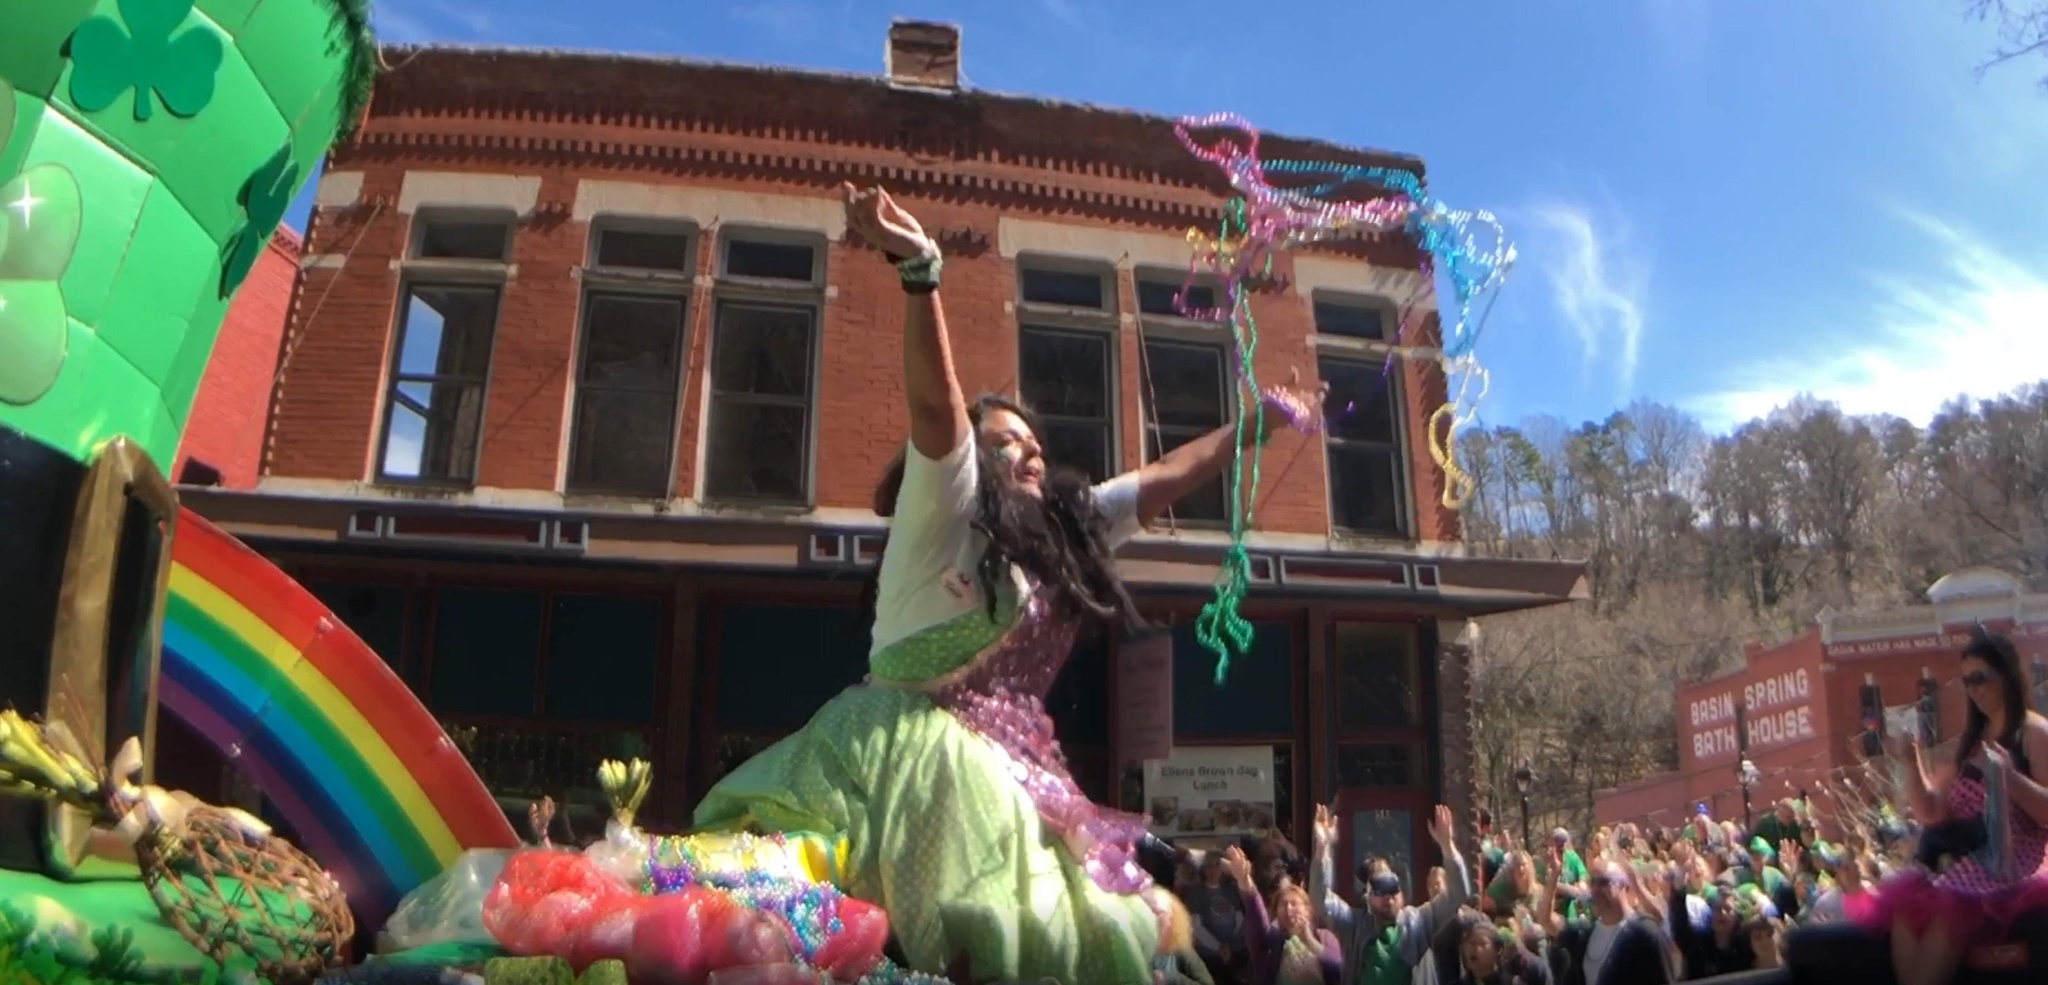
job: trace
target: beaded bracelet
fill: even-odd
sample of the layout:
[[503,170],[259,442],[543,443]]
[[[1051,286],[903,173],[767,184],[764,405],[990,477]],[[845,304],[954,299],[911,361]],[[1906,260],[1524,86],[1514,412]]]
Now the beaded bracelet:
[[939,286],[943,263],[942,258],[935,250],[918,256],[897,261],[896,265],[903,290],[911,294],[929,294],[935,292]]

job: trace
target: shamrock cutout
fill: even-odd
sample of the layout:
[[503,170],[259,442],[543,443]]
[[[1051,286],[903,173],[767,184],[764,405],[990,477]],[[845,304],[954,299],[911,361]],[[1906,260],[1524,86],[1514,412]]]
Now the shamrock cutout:
[[242,186],[238,200],[244,211],[244,222],[227,243],[222,259],[223,265],[220,296],[224,299],[231,295],[248,274],[287,210],[299,184],[300,168],[290,157],[291,148],[287,144],[256,170]]
[[38,400],[55,383],[66,356],[68,316],[58,281],[73,255],[80,234],[81,196],[76,178],[62,165],[44,164],[27,169],[0,187],[0,281],[0,401],[21,406]]
[[134,89],[134,116],[141,123],[153,116],[153,93],[172,114],[190,118],[211,102],[225,51],[221,36],[203,24],[180,30],[192,13],[194,0],[118,0],[121,22],[102,14],[86,19],[69,40],[73,69],[70,92],[73,103],[84,112],[97,112],[112,106],[124,92]]

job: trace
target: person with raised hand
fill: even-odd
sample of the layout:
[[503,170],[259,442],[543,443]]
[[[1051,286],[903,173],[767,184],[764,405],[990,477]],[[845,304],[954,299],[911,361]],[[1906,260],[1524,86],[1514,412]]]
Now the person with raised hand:
[[1318,903],[1325,921],[1343,946],[1346,980],[1371,985],[1435,985],[1435,963],[1427,960],[1438,929],[1454,921],[1461,905],[1474,895],[1469,870],[1455,843],[1453,818],[1448,806],[1436,807],[1428,831],[1441,852],[1447,890],[1423,905],[1406,905],[1399,875],[1383,870],[1368,876],[1366,904],[1356,907],[1335,892],[1335,846],[1338,839],[1337,819],[1326,806],[1317,806],[1309,894]]

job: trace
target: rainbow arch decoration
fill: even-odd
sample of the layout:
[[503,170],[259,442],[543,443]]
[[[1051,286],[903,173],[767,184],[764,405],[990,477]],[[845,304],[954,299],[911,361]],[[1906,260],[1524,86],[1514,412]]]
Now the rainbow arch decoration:
[[189,510],[181,508],[173,536],[170,585],[165,607],[159,692],[162,705],[208,739],[267,795],[306,849],[341,881],[361,926],[380,927],[407,892],[449,867],[464,849],[516,847],[518,839],[498,804],[444,731],[390,667],[302,586],[239,540]]

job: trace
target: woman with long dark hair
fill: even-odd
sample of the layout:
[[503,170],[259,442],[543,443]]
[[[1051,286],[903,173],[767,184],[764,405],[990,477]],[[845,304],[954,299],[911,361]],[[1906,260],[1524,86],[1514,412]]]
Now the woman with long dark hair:
[[1871,899],[1866,913],[1851,915],[1874,931],[1891,933],[1895,972],[1903,985],[1943,985],[1954,977],[1968,949],[1999,940],[2018,915],[2048,906],[2048,754],[2048,719],[2027,709],[2028,673],[2010,639],[1979,628],[1961,652],[1962,681],[1969,698],[1965,727],[1957,743],[1950,776],[1943,780],[1931,775],[1916,736],[1906,770],[1909,798],[1924,825],[1947,832],[1958,851],[1939,872],[1919,866],[1887,882]]
[[[711,791],[695,814],[699,828],[747,827],[834,845],[830,877],[847,894],[884,907],[905,962],[917,970],[989,979],[1148,984],[1168,925],[1187,916],[1137,863],[1146,820],[1089,803],[1069,775],[1042,702],[1079,632],[1139,624],[1137,609],[1116,572],[1111,552],[1174,501],[1217,477],[1236,449],[1232,427],[1192,440],[1142,468],[1097,485],[1045,461],[1035,421],[1020,403],[996,396],[967,401],[957,378],[939,295],[940,255],[914,218],[878,189],[845,190],[850,231],[895,261],[906,295],[903,342],[910,443],[877,491],[876,510],[892,522],[870,599],[873,623],[868,680],[828,702],[805,728],[734,770]],[[1263,440],[1283,416],[1269,412],[1266,426],[1244,432]],[[1300,394],[1274,393],[1290,412],[1304,408]]]

